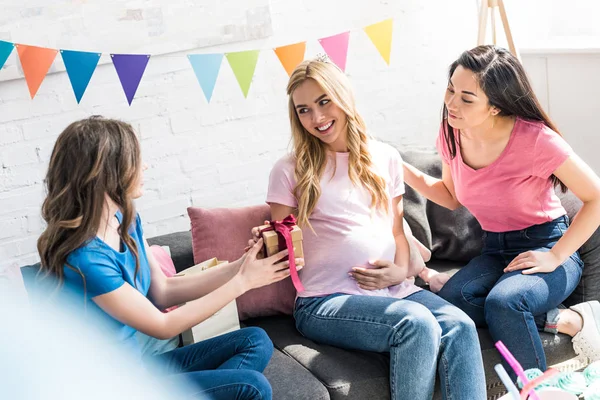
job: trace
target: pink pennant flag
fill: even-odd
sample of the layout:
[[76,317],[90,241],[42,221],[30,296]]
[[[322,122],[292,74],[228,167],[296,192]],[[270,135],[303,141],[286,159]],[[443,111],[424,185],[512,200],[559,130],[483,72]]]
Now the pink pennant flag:
[[350,32],[345,32],[339,34],[319,39],[321,45],[331,60],[343,71],[345,71],[348,50],[349,36]]

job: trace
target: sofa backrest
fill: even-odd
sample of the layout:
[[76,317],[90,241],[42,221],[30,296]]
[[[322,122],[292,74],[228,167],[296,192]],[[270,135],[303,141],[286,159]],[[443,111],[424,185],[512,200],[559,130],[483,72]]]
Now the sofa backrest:
[[[404,196],[404,206],[406,219],[412,230],[414,236],[432,251],[432,258],[436,259],[467,262],[481,253],[482,241],[483,232],[478,222],[466,208],[462,207],[453,211],[447,209],[427,200],[406,184],[406,192]],[[402,159],[430,176],[441,178],[442,168],[440,159],[435,151],[401,151]]]
[[[464,207],[453,212],[428,201],[407,186],[404,198],[405,216],[416,238],[432,250],[432,257],[436,259],[457,261],[465,263],[480,253],[482,245],[482,229],[472,215]],[[565,306],[589,300],[600,300],[600,228],[579,250],[585,265],[583,277],[573,294],[565,302]],[[163,235],[148,239],[149,244],[169,245],[177,272],[195,264],[192,245],[192,236],[190,230]],[[441,177],[441,162],[435,151],[401,151],[403,159],[424,172],[436,177]],[[581,202],[571,192],[558,194],[571,220],[581,207]],[[262,223],[263,215],[257,215],[257,223]],[[212,252],[207,258],[215,256]],[[246,226],[244,232],[248,231]]]

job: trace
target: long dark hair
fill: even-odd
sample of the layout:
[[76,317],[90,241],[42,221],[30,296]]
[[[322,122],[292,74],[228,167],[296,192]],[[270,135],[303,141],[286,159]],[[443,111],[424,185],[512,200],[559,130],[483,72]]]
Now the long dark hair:
[[85,278],[80,271],[67,263],[68,255],[96,236],[100,225],[105,201],[105,194],[119,206],[123,216],[118,232],[122,240],[136,258],[135,277],[139,269],[139,258],[136,244],[128,232],[135,216],[135,211],[131,191],[138,178],[141,168],[140,148],[138,140],[132,127],[125,122],[95,116],[71,123],[59,136],[54,146],[45,180],[47,194],[42,207],[42,216],[48,225],[39,238],[37,245],[41,260],[41,272],[45,276],[52,275],[57,278],[57,288],[64,282],[64,266],[70,268],[81,275],[85,286]]
[[[457,67],[460,66],[471,71],[475,74],[478,84],[489,99],[489,105],[499,109],[498,116],[513,116],[529,120],[542,122],[551,129],[560,135],[559,131],[543,109],[532,88],[526,73],[520,61],[506,49],[489,45],[482,45],[462,53],[457,60],[452,63],[449,69],[448,79],[450,80]],[[456,143],[457,132],[448,123],[448,111],[445,103],[442,111],[444,138],[451,157],[455,157],[457,152]],[[556,176],[552,176],[554,185],[560,185],[563,193],[568,189]]]

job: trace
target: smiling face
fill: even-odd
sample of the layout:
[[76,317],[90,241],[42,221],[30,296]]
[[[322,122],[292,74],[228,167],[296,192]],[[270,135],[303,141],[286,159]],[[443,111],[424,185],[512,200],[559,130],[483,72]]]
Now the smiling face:
[[292,97],[295,109],[299,120],[305,130],[313,136],[317,138],[325,144],[329,150],[340,152],[347,152],[347,117],[343,110],[334,103],[331,98],[314,79],[306,79],[293,92]]
[[448,122],[450,126],[456,129],[471,129],[481,126],[491,115],[495,115],[499,112],[495,108],[490,106],[488,98],[478,83],[475,73],[459,65],[455,70],[450,79],[446,92],[444,101],[448,111]]

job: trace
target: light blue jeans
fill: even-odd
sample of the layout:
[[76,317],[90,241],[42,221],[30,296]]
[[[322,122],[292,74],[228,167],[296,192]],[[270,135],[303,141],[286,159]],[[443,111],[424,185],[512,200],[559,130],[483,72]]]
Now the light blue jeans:
[[429,400],[433,397],[436,370],[439,374],[442,397],[447,400],[475,400],[486,399],[485,377],[478,337],[474,323],[466,314],[431,292],[423,290],[401,299],[373,296],[334,294],[324,297],[297,298],[294,315],[297,329],[305,336],[317,342],[344,348],[386,353],[390,353],[390,384],[392,400]]

